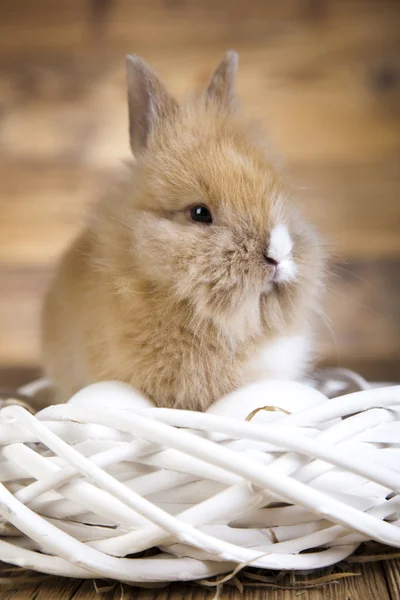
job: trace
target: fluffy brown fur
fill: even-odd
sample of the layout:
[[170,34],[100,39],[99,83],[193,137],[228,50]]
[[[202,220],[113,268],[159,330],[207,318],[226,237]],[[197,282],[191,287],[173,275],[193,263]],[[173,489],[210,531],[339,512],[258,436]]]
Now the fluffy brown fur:
[[[323,259],[318,239],[312,228],[302,220],[268,153],[264,139],[234,106],[234,81],[236,55],[229,52],[215,73],[206,92],[179,107],[147,65],[137,57],[128,59],[128,79],[131,143],[136,159],[118,188],[98,202],[84,231],[63,257],[45,303],[43,332],[45,367],[64,400],[85,384],[108,379],[127,381],[160,406],[204,410],[218,398],[256,377],[301,376],[308,357],[285,356],[296,365],[287,373],[257,359],[262,349],[273,351],[275,342],[305,335],[321,288]],[[275,282],[272,278],[275,267],[266,261],[272,229],[284,223],[294,245],[289,255],[297,270],[292,281]],[[189,207],[198,204],[207,204],[213,216],[213,224],[193,223]]]

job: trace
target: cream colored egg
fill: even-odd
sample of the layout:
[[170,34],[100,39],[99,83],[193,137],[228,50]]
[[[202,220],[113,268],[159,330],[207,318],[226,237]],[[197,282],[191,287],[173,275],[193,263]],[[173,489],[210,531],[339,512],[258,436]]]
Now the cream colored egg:
[[70,404],[88,407],[139,410],[146,409],[154,407],[153,403],[140,394],[137,390],[125,383],[116,381],[105,381],[92,384],[82,389],[72,396],[68,403]]
[[272,410],[264,410],[257,413],[253,418],[253,422],[271,422],[282,415],[282,410],[292,413],[328,400],[323,394],[308,385],[290,381],[260,381],[241,388],[214,403],[207,411],[211,414],[244,420],[254,411],[263,407],[267,407]]

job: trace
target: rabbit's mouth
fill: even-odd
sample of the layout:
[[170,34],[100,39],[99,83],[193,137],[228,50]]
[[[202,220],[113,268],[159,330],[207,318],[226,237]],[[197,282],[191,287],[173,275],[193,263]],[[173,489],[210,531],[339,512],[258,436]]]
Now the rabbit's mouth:
[[274,276],[272,280],[275,283],[291,282],[295,280],[297,275],[297,268],[292,258],[290,257],[281,261],[277,264]]
[[283,225],[276,225],[271,232],[267,251],[264,255],[265,267],[266,272],[265,279],[262,290],[263,293],[269,293],[273,288],[275,284],[290,282],[295,280],[297,275],[297,269],[292,256],[293,243],[287,228]]
[[283,283],[290,283],[295,281],[297,276],[297,268],[293,260],[290,258],[277,263],[273,272],[272,276],[267,276],[264,281],[262,289],[262,294],[269,293],[273,290],[274,286]]

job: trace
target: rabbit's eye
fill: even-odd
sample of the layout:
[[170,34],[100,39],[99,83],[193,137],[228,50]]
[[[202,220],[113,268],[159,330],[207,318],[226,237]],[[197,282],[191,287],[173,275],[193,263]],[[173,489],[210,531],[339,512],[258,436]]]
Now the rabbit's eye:
[[208,224],[212,223],[212,215],[210,211],[207,206],[203,205],[196,205],[191,208],[191,216],[192,220],[196,222]]

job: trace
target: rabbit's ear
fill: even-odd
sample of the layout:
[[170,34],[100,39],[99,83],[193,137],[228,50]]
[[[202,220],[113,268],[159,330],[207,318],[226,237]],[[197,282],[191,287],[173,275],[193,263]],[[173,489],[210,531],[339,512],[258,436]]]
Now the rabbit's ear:
[[130,142],[131,148],[134,154],[143,150],[146,146],[148,137],[157,122],[161,119],[170,117],[176,110],[177,104],[155,73],[142,59],[134,55],[128,55],[126,60],[127,68],[128,103],[129,117],[129,122]]
[[238,54],[233,51],[228,51],[212,76],[207,91],[207,96],[223,105],[229,106],[234,103],[235,95],[235,83],[238,60]]

